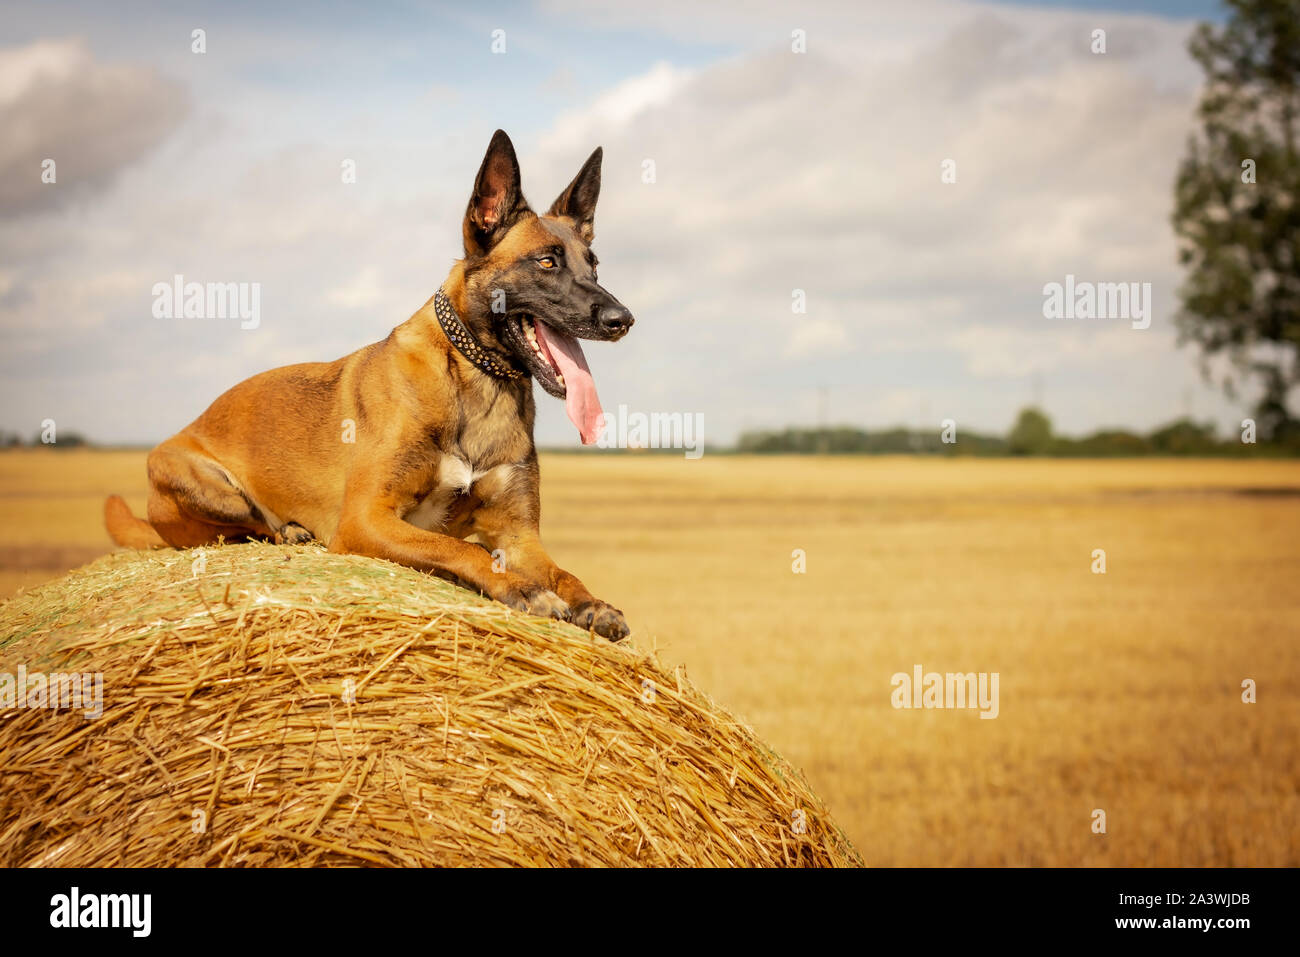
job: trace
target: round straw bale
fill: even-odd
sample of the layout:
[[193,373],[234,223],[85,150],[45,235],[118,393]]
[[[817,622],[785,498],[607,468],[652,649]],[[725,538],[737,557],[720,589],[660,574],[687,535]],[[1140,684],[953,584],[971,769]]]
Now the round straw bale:
[[0,605],[0,865],[89,866],[470,865],[832,866],[862,863],[803,779],[748,728],[642,649],[612,644],[570,625],[523,615],[438,579],[383,561],[330,554],[320,548],[243,543],[196,550],[115,553]]

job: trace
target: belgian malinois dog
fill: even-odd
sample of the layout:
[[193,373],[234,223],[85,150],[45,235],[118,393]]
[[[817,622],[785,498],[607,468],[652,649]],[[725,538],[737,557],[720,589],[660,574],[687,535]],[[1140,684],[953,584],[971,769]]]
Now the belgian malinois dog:
[[539,472],[533,436],[535,409],[531,380],[563,401],[585,445],[598,438],[602,411],[579,339],[618,341],[633,325],[633,315],[597,281],[593,221],[600,185],[602,151],[598,147],[544,215],[538,216],[524,199],[514,146],[504,132],[496,131],[480,167],[463,223],[464,253],[433,298],[383,340],[333,362],[297,364],[261,373],[231,388],[186,428],[151,451],[147,464],[150,487],[147,522],[134,516],[123,499],[112,495],[105,504],[106,523],[113,540],[126,547],[189,547],[254,537],[297,545],[318,539],[332,551],[382,558],[451,579],[520,611],[567,620],[615,641],[630,633],[621,611],[594,597],[576,576],[556,566],[539,539]]

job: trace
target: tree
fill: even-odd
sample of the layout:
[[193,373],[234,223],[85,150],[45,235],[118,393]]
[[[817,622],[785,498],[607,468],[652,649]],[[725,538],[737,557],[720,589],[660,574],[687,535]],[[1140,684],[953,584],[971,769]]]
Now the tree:
[[1191,137],[1176,181],[1173,223],[1179,242],[1179,261],[1188,269],[1177,320],[1181,343],[1191,342],[1200,348],[1202,369],[1209,379],[1209,358],[1221,353],[1230,359],[1231,370],[1222,383],[1229,395],[1235,395],[1239,375],[1258,377],[1263,390],[1255,415],[1262,438],[1281,439],[1300,431],[1300,424],[1288,406],[1288,394],[1300,381],[1300,166],[1296,153],[1300,119],[1300,0],[1226,0],[1232,14],[1222,30],[1201,23],[1189,43],[1189,51],[1205,72],[1207,82],[1198,107],[1202,135]]
[[1050,419],[1037,408],[1029,407],[1021,411],[1007,439],[1008,453],[1015,455],[1033,455],[1042,454],[1049,450],[1052,439]]
[[1181,418],[1154,430],[1148,437],[1151,448],[1160,453],[1180,455],[1209,454],[1218,450],[1219,445],[1214,436],[1215,429],[1213,423],[1199,424],[1188,418]]

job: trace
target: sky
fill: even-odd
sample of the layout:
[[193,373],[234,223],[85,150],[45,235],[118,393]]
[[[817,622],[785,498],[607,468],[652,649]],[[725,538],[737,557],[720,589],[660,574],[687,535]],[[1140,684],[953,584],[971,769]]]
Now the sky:
[[[533,207],[546,208],[598,144],[604,147],[603,189],[595,220],[601,282],[637,315],[629,337],[585,349],[606,410],[700,413],[707,442],[727,445],[744,429],[820,424],[938,429],[946,418],[971,431],[1005,433],[1021,406],[1038,401],[1067,435],[1113,426],[1145,430],[1187,413],[1231,432],[1249,408],[1203,381],[1192,347],[1178,347],[1173,323],[1180,277],[1170,219],[1173,178],[1193,124],[1201,77],[1185,46],[1196,19],[1223,16],[1213,2],[985,3],[945,0],[620,4],[583,0],[503,4],[44,3],[9,0],[0,30],[0,428],[34,436],[43,420],[107,443],[154,443],[178,431],[235,382],[275,365],[334,359],[382,337],[426,303],[461,253],[460,221],[482,155],[496,127],[512,136]],[[259,284],[261,313],[255,329],[234,319],[157,317],[154,288],[180,274],[186,281]],[[1152,320],[1044,318],[1044,285],[1076,281],[1150,283]],[[538,444],[577,445],[562,405],[538,390]],[[1106,53],[1091,52],[1095,29],[1106,30]],[[41,182],[44,160],[55,160],[55,182]],[[193,30],[204,30],[206,52],[193,52]]]

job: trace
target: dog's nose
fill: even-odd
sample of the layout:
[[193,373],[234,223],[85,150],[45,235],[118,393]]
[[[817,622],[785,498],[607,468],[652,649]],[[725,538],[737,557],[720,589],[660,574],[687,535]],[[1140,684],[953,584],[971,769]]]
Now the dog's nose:
[[602,332],[612,336],[625,334],[634,323],[634,319],[627,307],[619,306],[606,306],[600,309],[597,315],[597,322]]

